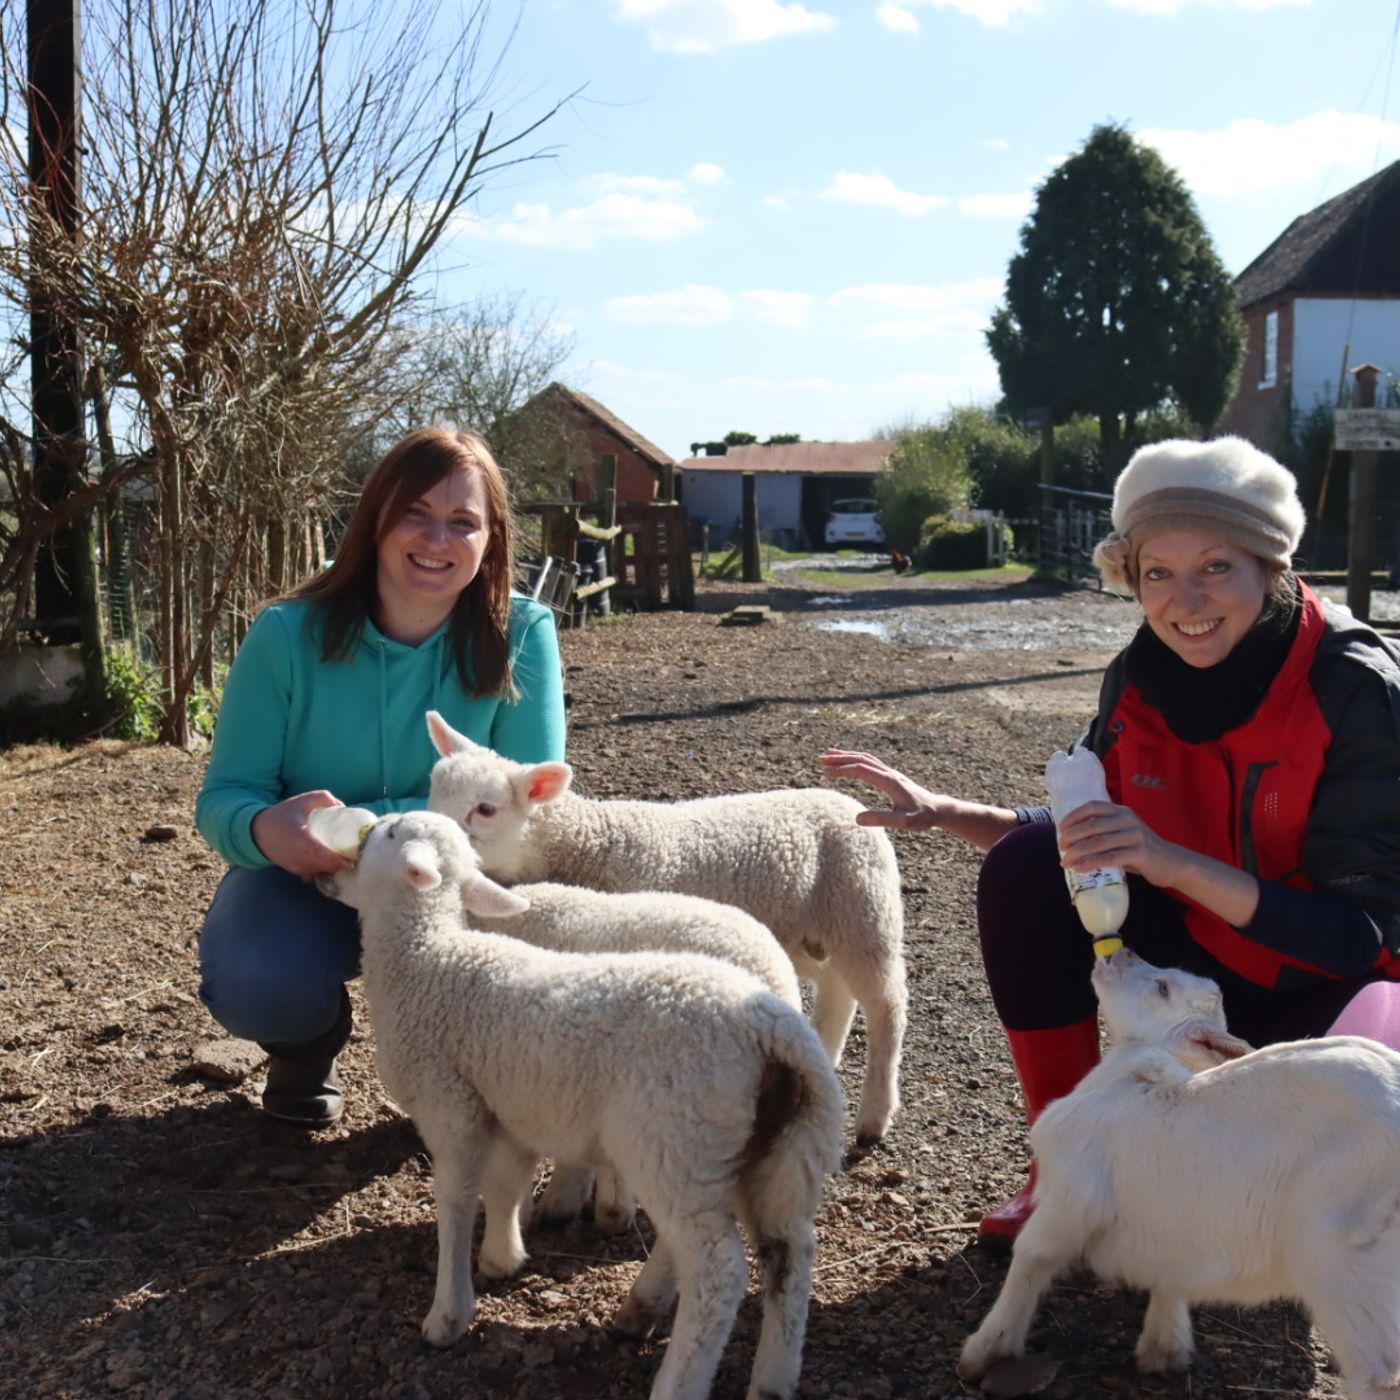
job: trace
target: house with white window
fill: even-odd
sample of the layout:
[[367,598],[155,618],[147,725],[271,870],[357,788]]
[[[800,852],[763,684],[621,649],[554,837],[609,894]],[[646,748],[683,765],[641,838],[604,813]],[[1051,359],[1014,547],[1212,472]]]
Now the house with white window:
[[1297,219],[1236,277],[1236,299],[1247,328],[1246,355],[1238,391],[1214,427],[1217,433],[1238,433],[1268,451],[1280,451],[1298,420],[1319,405],[1336,406],[1340,384],[1352,387],[1347,368],[1369,362],[1382,368],[1376,401],[1383,404],[1400,374],[1400,160]]

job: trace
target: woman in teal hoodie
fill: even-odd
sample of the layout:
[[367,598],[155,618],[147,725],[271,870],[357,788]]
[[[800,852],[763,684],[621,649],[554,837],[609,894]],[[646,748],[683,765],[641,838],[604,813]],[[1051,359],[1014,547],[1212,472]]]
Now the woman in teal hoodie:
[[259,1042],[270,1056],[263,1108],[274,1116],[316,1126],[336,1122],[343,1110],[335,1060],[352,1027],[345,983],[359,971],[359,937],[354,912],[317,892],[311,878],[350,863],[307,829],[310,813],[341,802],[383,813],[424,807],[434,758],[423,715],[435,707],[462,733],[520,762],[560,759],[564,754],[564,710],[558,641],[548,608],[512,593],[511,515],[504,480],[484,441],[472,434],[425,428],[392,447],[370,474],[332,565],[260,612],[240,647],[228,676],[195,822],[206,840],[231,866],[215,894],[201,934],[201,997],[215,1019],[234,1035]]

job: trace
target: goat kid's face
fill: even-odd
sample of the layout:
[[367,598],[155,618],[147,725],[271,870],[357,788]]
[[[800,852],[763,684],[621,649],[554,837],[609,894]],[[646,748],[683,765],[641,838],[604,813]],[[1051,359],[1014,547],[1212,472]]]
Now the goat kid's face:
[[459,823],[483,854],[515,839],[537,806],[557,800],[569,789],[573,771],[567,763],[549,762],[530,765],[515,763],[475,743],[451,728],[436,710],[426,714],[430,737],[441,757],[432,770],[429,804],[434,812],[446,814]]
[[530,901],[500,886],[481,873],[469,842],[451,819],[428,811],[383,817],[370,830],[362,844],[356,867],[317,879],[318,889],[361,911],[377,890],[407,887],[420,892],[432,891],[448,881],[457,886],[464,911],[487,917],[505,917],[528,910]]
[[1108,958],[1097,959],[1092,978],[1111,1043],[1165,1041],[1182,1025],[1191,1021],[1224,1033],[1226,1027],[1221,994],[1216,982],[1178,969],[1161,969],[1147,962],[1128,949],[1122,949]]

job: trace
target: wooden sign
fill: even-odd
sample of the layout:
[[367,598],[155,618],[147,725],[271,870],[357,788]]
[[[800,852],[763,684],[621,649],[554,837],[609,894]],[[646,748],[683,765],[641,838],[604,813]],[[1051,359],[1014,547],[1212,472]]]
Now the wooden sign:
[[1335,413],[1335,446],[1338,450],[1355,451],[1400,451],[1400,408],[1338,408]]

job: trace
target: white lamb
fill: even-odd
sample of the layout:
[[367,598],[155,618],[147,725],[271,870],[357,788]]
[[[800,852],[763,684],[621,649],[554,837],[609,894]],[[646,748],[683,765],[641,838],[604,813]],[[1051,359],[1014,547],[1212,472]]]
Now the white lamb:
[[906,1020],[902,897],[895,853],[886,831],[855,825],[860,802],[829,789],[796,789],[720,796],[674,803],[589,799],[569,791],[573,771],[565,763],[520,764],[460,736],[434,710],[427,715],[429,732],[441,758],[433,768],[428,808],[455,818],[468,831],[487,874],[507,882],[551,880],[611,891],[654,889],[682,892],[736,905],[770,928],[788,954],[799,976],[816,984],[812,1021],[834,1064],[838,1064],[857,1004],[866,1016],[867,1062],[855,1127],[858,1140],[865,1145],[883,1138],[898,1107],[898,1071]]
[[1040,1172],[1034,1213],[1016,1242],[1007,1281],[991,1313],[963,1347],[959,1370],[970,1379],[980,1379],[998,1360],[1021,1355],[1038,1299],[1059,1271],[1081,1259],[1104,1277],[1145,1289],[1151,1295],[1135,1355],[1141,1370],[1158,1371],[1187,1367],[1194,1352],[1189,1306],[1193,1302],[1253,1304],[1286,1297],[1301,1300],[1332,1347],[1350,1395],[1360,1400],[1398,1400],[1400,1385],[1400,1054],[1361,1036],[1288,1042],[1252,1051],[1225,1032],[1217,987],[1206,979],[1153,967],[1125,951],[1097,964],[1093,978],[1115,1045],[1075,1090],[1046,1109],[1029,1135]]
[[796,1393],[813,1263],[814,1223],[825,1175],[838,1167],[844,1118],[841,1088],[810,1024],[750,974],[710,957],[675,954],[564,954],[468,927],[463,912],[508,915],[525,901],[482,876],[467,838],[452,820],[428,811],[381,818],[365,836],[357,866],[320,882],[361,914],[364,979],[382,1081],[415,1121],[433,1157],[439,1230],[438,1284],[422,1333],[432,1345],[447,1346],[469,1326],[475,1310],[469,1255],[478,1195],[486,1199],[488,1226],[479,1263],[486,1274],[512,1273],[524,1256],[521,1241],[492,1235],[491,1219],[508,1220],[539,1155],[589,1161],[595,1145],[636,1191],[657,1230],[657,1241],[614,1325],[642,1335],[679,1299],[670,1342],[652,1388],[652,1400],[700,1400],[706,1396],[747,1282],[745,1251],[736,1223],[742,1220],[761,1262],[763,1318],[748,1400],[785,1400]]
[[[575,886],[540,883],[513,887],[530,906],[524,912],[499,918],[474,917],[475,927],[516,937],[534,946],[568,952],[681,952],[711,955],[752,973],[772,992],[800,1012],[800,992],[793,966],[771,933],[755,919],[735,907],[696,897],[663,893],[604,893]],[[539,1204],[538,1217],[547,1224],[560,1225],[577,1216],[593,1187],[593,1173],[585,1166],[557,1163]],[[631,1227],[637,1203],[612,1171],[599,1166],[594,1219],[603,1233],[617,1233]]]

